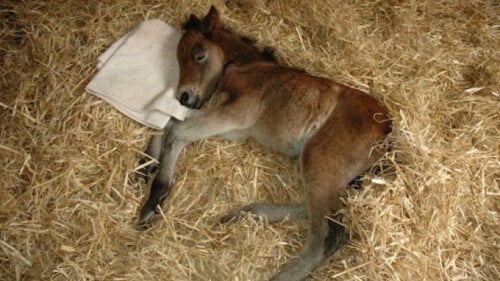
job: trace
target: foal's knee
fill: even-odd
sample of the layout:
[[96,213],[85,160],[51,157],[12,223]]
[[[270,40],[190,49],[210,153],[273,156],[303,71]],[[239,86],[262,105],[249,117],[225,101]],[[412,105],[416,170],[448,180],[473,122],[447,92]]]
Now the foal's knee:
[[186,145],[190,142],[190,137],[191,136],[187,135],[187,131],[184,127],[182,123],[181,123],[177,125],[173,127],[172,127],[169,133],[166,138],[165,143],[165,149],[171,149],[175,147],[173,146],[180,146],[184,147]]

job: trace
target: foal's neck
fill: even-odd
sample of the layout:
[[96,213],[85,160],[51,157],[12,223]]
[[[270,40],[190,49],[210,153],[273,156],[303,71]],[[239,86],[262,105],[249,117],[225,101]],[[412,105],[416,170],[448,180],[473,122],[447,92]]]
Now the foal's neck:
[[254,61],[265,60],[263,54],[254,46],[248,44],[244,42],[238,37],[234,35],[224,31],[220,31],[215,38],[217,43],[221,46],[225,56],[225,64],[232,63],[237,65],[241,65],[249,63]]

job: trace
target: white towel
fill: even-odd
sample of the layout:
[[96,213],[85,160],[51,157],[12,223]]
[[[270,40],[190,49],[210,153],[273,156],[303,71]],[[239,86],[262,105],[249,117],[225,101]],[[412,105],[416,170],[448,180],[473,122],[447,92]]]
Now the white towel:
[[174,98],[179,77],[179,68],[176,56],[176,48],[181,36],[180,32],[173,27],[158,19],[143,21],[138,27],[124,35],[107,49],[98,59],[97,67],[98,71],[96,75],[86,87],[87,92],[96,95],[109,103],[127,116],[147,126],[157,129],[162,129],[172,117],[182,121],[186,115],[187,109]]

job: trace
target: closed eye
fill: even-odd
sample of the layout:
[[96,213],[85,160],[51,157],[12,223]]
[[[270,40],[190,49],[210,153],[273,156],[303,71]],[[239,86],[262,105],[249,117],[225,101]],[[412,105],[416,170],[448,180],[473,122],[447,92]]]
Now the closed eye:
[[206,59],[207,55],[207,53],[205,52],[200,54],[199,54],[195,56],[194,60],[196,63],[200,63],[204,61]]

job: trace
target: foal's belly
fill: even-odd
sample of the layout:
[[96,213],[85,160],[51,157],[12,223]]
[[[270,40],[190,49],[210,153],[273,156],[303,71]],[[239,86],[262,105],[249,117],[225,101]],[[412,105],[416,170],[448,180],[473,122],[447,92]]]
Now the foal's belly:
[[275,135],[262,134],[262,132],[258,132],[260,133],[250,135],[255,140],[270,150],[294,158],[299,156],[303,146],[308,141],[309,137],[305,136],[301,138],[287,139],[280,138],[279,136]]
[[276,108],[276,106],[270,106],[263,111],[259,119],[249,131],[249,136],[254,138],[263,145],[272,150],[291,157],[298,157],[303,147],[310,139],[328,119],[335,107],[336,101],[334,98],[330,98],[324,96],[313,104],[308,99],[303,99],[299,102],[282,104],[282,108]]
[[301,120],[303,122],[297,122],[298,120],[294,120],[295,122],[290,122],[286,124],[281,124],[272,120],[277,121],[277,119],[269,118],[269,122],[259,122],[247,131],[247,135],[253,138],[262,145],[271,150],[293,158],[298,157],[303,147],[316,132],[323,123],[325,122],[326,118],[317,118],[312,122],[308,122],[308,120]]

